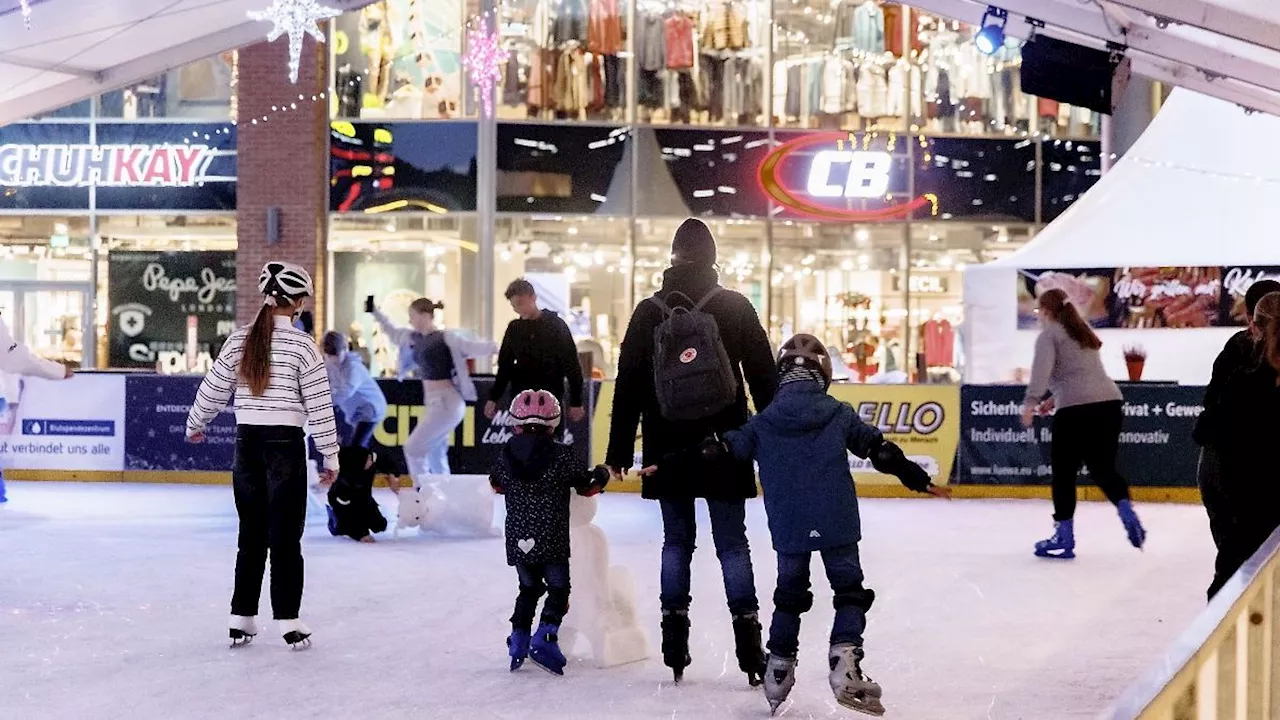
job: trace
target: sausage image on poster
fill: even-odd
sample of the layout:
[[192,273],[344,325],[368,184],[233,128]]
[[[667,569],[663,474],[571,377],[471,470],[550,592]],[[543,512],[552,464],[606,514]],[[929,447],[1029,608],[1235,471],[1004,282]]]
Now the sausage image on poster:
[[[145,252],[117,251],[111,253],[108,276],[110,315],[108,325],[110,366],[118,368],[155,368],[158,363],[172,371],[206,372],[218,346],[235,329],[235,253],[227,251],[179,252]],[[197,348],[188,348],[188,337],[194,328]]]

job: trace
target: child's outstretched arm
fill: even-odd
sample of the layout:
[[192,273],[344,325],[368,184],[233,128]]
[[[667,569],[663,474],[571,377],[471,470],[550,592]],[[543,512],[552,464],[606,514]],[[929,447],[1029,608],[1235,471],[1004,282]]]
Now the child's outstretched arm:
[[908,459],[899,446],[885,438],[879,429],[865,423],[855,415],[849,431],[847,446],[849,450],[859,457],[870,459],[873,467],[879,472],[897,477],[903,485],[914,491],[949,499],[952,491],[948,487],[934,485],[928,473],[916,463]]
[[603,491],[608,484],[611,474],[607,466],[599,465],[592,470],[581,473],[575,482],[573,487],[578,494],[585,497],[592,497]]

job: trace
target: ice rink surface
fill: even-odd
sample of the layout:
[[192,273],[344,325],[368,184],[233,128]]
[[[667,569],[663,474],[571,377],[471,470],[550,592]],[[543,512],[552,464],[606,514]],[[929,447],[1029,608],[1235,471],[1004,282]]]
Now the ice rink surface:
[[[447,540],[415,535],[368,545],[331,537],[313,513],[304,542],[308,576],[302,616],[316,634],[310,651],[291,653],[270,623],[250,648],[228,650],[226,627],[235,543],[235,516],[229,487],[12,483],[0,517],[0,715],[6,718],[328,718],[502,719],[768,718],[768,705],[738,670],[718,566],[700,506],[700,547],[694,560],[693,665],[677,687],[657,655],[660,523],[657,505],[628,495],[605,495],[597,522],[609,536],[614,563],[631,567],[639,588],[638,607],[655,653],[649,662],[603,670],[573,659],[563,679],[530,666],[509,674],[504,640],[517,584],[499,539]],[[910,720],[1063,720],[1094,717],[1152,662],[1199,611],[1211,572],[1212,548],[1202,508],[1190,506],[1140,505],[1150,536],[1145,553],[1132,549],[1109,505],[1081,504],[1077,517],[1078,560],[1056,563],[1032,557],[1031,544],[1052,531],[1047,501],[863,500],[863,555],[868,584],[878,595],[869,619],[866,669],[884,688],[888,717]],[[784,718],[862,717],[835,704],[826,685],[825,656],[831,597],[815,558],[815,609],[804,617],[797,687],[778,715]],[[766,629],[776,573],[762,506],[758,500],[749,504],[749,530]],[[386,492],[379,495],[391,518],[395,500]]]

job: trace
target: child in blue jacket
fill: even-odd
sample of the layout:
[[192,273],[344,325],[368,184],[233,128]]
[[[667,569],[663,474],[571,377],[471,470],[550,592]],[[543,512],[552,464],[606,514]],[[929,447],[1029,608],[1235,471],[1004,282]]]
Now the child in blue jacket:
[[813,551],[821,554],[834,594],[835,615],[828,657],[831,689],[840,705],[871,715],[882,716],[881,687],[861,672],[863,633],[875,592],[865,587],[858,546],[861,537],[858,501],[848,462],[848,452],[870,460],[877,471],[896,476],[908,489],[949,499],[950,489],[933,485],[927,473],[876,428],[863,422],[851,406],[827,394],[832,375],[830,358],[823,344],[815,337],[801,333],[784,344],[779,357],[780,388],[772,404],[742,428],[727,435],[723,446],[738,459],[757,461],[772,540],[778,559],[778,576],[768,648],[770,652],[764,683],[767,698],[774,712],[794,687],[800,616],[811,608],[810,559]]

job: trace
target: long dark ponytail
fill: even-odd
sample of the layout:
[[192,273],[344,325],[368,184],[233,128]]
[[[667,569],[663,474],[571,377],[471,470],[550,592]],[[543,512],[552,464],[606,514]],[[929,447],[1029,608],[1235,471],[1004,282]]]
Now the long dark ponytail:
[[1280,373],[1280,292],[1274,292],[1266,295],[1258,302],[1254,314],[1254,322],[1261,334],[1263,359]]
[[[239,369],[239,375],[248,386],[253,395],[260,396],[264,394],[270,382],[270,361],[272,336],[274,328],[275,307],[265,304],[260,309],[247,335]],[[280,303],[288,303],[286,299],[280,299]],[[289,304],[283,307],[293,307]]]
[[1080,314],[1077,309],[1069,300],[1065,291],[1056,288],[1047,291],[1039,297],[1039,305],[1040,311],[1063,326],[1069,337],[1075,341],[1083,348],[1096,350],[1102,347],[1102,341]]

